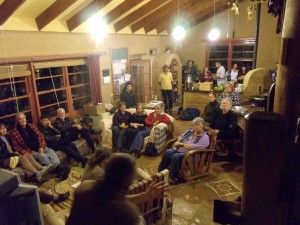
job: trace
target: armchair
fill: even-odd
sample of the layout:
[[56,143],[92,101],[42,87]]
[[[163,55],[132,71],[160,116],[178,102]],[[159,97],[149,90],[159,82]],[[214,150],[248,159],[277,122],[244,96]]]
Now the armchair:
[[[215,149],[216,144],[217,140],[217,136],[211,133],[209,134],[210,144],[207,149],[195,150],[191,150],[185,154],[184,158],[183,158],[178,176],[180,180],[189,181],[195,180],[197,179],[208,175],[210,170],[211,163]],[[177,137],[176,139],[172,139],[167,142],[164,146],[162,152],[172,147],[173,145],[177,140]]]

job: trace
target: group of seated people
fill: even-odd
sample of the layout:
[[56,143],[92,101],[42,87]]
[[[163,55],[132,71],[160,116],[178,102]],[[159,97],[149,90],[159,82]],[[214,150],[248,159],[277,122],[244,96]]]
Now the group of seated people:
[[163,123],[167,125],[170,124],[170,118],[164,113],[161,105],[156,105],[154,112],[147,115],[143,107],[142,103],[137,104],[136,108],[136,112],[132,115],[130,112],[126,111],[126,106],[125,102],[120,102],[118,106],[118,111],[114,114],[113,118],[112,131],[112,142],[113,150],[119,152],[119,151],[130,152],[134,153],[135,156],[139,157],[141,154],[141,150],[143,146],[144,138],[150,135],[150,132],[152,128],[160,123]]

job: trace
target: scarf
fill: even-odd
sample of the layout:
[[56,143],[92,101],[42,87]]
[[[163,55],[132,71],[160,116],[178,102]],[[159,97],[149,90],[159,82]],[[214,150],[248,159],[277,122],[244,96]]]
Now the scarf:
[[33,130],[27,123],[25,129],[18,125],[17,128],[17,129],[19,132],[24,141],[29,148],[35,151],[38,151],[39,147],[39,143],[37,135]]
[[[189,138],[189,136],[193,134],[193,128],[189,129],[191,130],[186,131],[184,135],[183,136],[182,142],[183,142]],[[197,139],[196,137],[193,143],[196,144],[200,139],[202,137],[197,135]]]

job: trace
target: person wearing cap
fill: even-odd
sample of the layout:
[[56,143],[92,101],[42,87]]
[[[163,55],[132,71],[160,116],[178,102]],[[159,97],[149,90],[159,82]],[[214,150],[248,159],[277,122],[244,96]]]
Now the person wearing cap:
[[125,102],[126,103],[126,107],[129,108],[135,108],[136,106],[135,96],[134,95],[132,90],[133,88],[133,83],[130,81],[129,81],[125,83],[125,86],[122,91],[120,96],[120,100],[121,102]]
[[172,92],[173,92],[172,88],[173,82],[173,78],[172,74],[169,70],[169,66],[165,64],[162,68],[163,70],[163,71],[159,76],[159,82],[161,86],[162,94],[165,106],[165,111],[170,113],[172,112],[173,100],[173,96]]

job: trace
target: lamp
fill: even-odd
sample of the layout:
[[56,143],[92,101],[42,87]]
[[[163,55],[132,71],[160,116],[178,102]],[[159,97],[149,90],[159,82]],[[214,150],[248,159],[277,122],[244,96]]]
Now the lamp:
[[213,23],[213,27],[211,31],[209,32],[208,36],[209,40],[210,40],[214,41],[218,39],[220,35],[220,31],[219,29],[215,27],[215,0],[214,1],[214,12]]
[[99,40],[103,39],[106,35],[108,31],[106,23],[104,22],[100,16],[95,14],[88,20],[88,23],[89,31],[94,39]]
[[179,0],[178,1],[178,13],[177,24],[172,33],[173,36],[176,41],[180,41],[184,39],[186,33],[184,28],[183,26],[179,24]]

